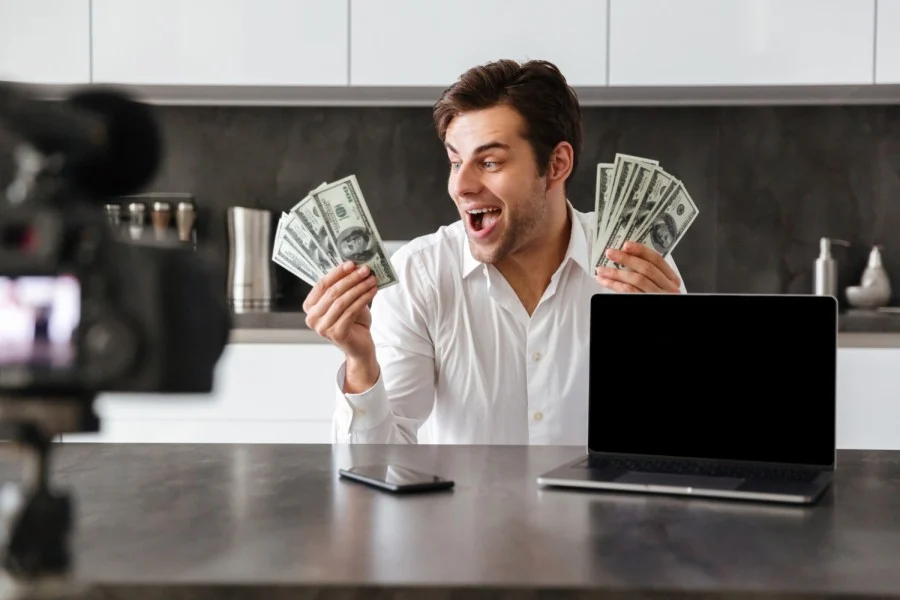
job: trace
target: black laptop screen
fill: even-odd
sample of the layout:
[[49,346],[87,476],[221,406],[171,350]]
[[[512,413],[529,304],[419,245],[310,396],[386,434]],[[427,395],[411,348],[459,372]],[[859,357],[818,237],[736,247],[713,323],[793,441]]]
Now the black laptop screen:
[[590,359],[590,402],[589,449],[598,452],[830,466],[834,463],[836,371],[837,307],[834,298],[813,296],[600,294],[592,299]]

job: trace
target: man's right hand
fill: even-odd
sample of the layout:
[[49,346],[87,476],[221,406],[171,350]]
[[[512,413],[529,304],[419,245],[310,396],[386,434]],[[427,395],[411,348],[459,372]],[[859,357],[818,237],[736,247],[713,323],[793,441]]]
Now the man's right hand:
[[376,279],[366,266],[357,267],[349,261],[334,268],[318,281],[304,302],[303,309],[306,314],[306,324],[324,338],[328,339],[345,353],[347,361],[345,393],[359,393],[372,387],[377,380],[379,373],[371,330],[371,315],[368,305],[377,291]]

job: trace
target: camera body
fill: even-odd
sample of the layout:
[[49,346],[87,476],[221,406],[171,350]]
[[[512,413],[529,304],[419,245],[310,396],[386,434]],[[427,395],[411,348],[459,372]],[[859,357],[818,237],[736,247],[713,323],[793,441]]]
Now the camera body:
[[92,86],[62,102],[39,101],[11,86],[0,84],[0,122],[23,140],[15,153],[18,171],[0,201],[0,396],[89,397],[99,392],[202,393],[212,390],[214,370],[227,342],[231,319],[226,297],[215,289],[219,279],[212,265],[190,245],[175,241],[137,241],[124,238],[110,225],[103,206],[113,198],[136,191],[152,178],[160,161],[162,144],[151,108],[116,91]]
[[189,244],[132,241],[117,236],[96,202],[81,199],[74,190],[60,191],[65,197],[0,210],[0,318],[8,323],[0,326],[0,393],[19,395],[81,395],[107,391],[162,393],[200,393],[212,390],[214,367],[226,345],[231,318],[224,295],[215,292],[211,271]]

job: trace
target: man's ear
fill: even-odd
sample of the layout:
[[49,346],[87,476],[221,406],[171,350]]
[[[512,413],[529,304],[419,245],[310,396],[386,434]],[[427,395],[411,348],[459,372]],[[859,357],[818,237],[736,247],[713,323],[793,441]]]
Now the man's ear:
[[548,190],[558,186],[562,186],[570,176],[572,172],[574,161],[574,151],[571,145],[567,142],[563,141],[558,144],[551,153],[547,171],[547,186]]

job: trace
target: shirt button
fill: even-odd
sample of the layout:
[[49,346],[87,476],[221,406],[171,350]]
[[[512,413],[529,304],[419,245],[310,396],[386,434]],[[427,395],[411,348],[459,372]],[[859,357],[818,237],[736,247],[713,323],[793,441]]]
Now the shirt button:
[[533,361],[539,361],[542,357],[541,353],[539,352],[534,352],[532,356]]
[[533,417],[535,421],[541,421],[543,417],[542,412],[539,411],[534,413]]
[[358,415],[364,415],[366,411],[362,408],[357,408],[353,411]]

